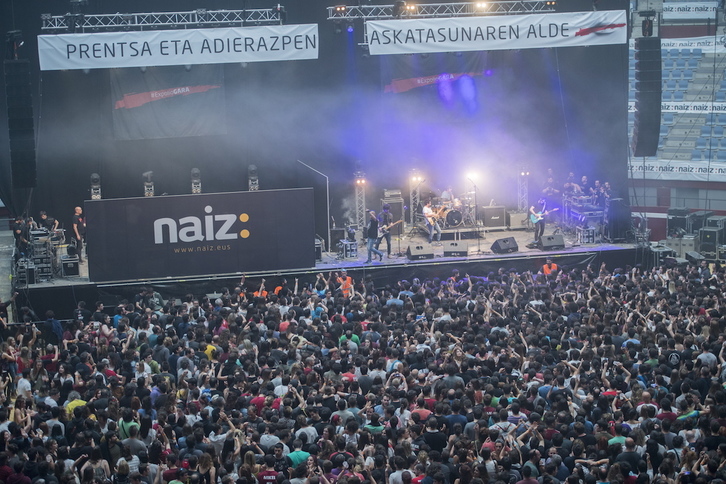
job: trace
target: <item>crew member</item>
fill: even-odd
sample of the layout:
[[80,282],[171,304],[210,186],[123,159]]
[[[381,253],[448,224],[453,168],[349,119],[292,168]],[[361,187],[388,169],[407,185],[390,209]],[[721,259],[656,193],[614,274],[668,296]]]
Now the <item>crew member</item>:
[[73,218],[73,226],[74,236],[76,240],[77,244],[79,263],[83,263],[83,258],[82,254],[85,241],[86,233],[86,219],[82,209],[79,205],[75,210]]
[[344,269],[339,273],[341,274],[336,273],[336,282],[341,285],[339,287],[342,293],[344,298],[349,298],[352,294],[354,281],[351,277],[347,275],[347,271]]
[[29,230],[27,224],[22,216],[18,216],[15,220],[13,231],[16,249],[15,257],[16,261],[19,259],[30,255]]
[[557,264],[553,263],[553,261],[551,258],[547,258],[545,263],[542,268],[542,273],[546,275],[549,275],[559,270],[559,268]]
[[379,223],[375,211],[369,211],[369,221],[366,229],[367,245],[367,258],[366,263],[372,263],[372,254],[377,254],[381,261],[383,260],[383,253],[376,248],[376,242],[378,239],[378,231]]
[[41,210],[40,215],[40,220],[38,223],[39,228],[45,229],[49,231],[53,231],[57,230],[59,225],[59,221],[52,217],[48,216],[47,212]]
[[423,208],[423,214],[425,218],[427,227],[429,232],[428,240],[429,244],[433,242],[434,232],[436,232],[437,236],[437,243],[440,242],[441,236],[441,229],[439,225],[433,210],[431,206],[431,201],[429,198],[426,202]]
[[378,216],[379,230],[379,234],[374,248],[378,249],[383,239],[385,239],[387,243],[387,254],[390,259],[391,253],[391,235],[390,231],[393,223],[393,216],[390,212],[390,205],[384,203],[382,212]]

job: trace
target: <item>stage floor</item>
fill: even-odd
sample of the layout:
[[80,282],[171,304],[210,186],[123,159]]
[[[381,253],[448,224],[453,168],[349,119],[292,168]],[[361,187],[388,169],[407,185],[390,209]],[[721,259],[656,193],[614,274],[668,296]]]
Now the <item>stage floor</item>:
[[[401,234],[392,236],[391,256],[385,256],[382,262],[376,256],[371,263],[366,263],[367,253],[365,243],[359,239],[358,244],[353,244],[356,250],[340,250],[323,252],[315,267],[283,271],[246,273],[251,277],[265,277],[286,274],[291,275],[324,272],[339,269],[379,270],[395,266],[426,265],[445,263],[511,259],[532,259],[533,268],[539,268],[549,254],[555,257],[559,255],[634,248],[634,244],[614,244],[603,242],[584,244],[577,243],[575,232],[561,231],[557,226],[550,226],[545,232],[545,237],[556,231],[562,233],[565,245],[564,249],[542,250],[532,247],[533,235],[532,230],[494,230],[481,227],[463,227],[442,230],[442,242],[429,244],[425,232],[420,228],[405,227]],[[26,288],[33,289],[86,285],[96,285],[88,278],[88,262],[79,265],[79,276],[62,276],[59,271],[50,279],[38,280]],[[491,248],[497,239],[513,237],[517,249],[507,253],[496,253]],[[170,283],[175,279],[165,278],[157,281],[153,280],[120,281],[98,284],[99,287],[139,284]],[[197,281],[209,279],[235,278],[243,272],[178,278],[178,281]],[[9,274],[10,270],[9,257],[1,257],[0,270],[6,265]],[[444,255],[445,251],[457,250],[456,256]],[[378,248],[386,254],[386,241]],[[428,256],[417,261],[417,254],[423,254]],[[60,246],[58,257],[66,250]],[[455,241],[456,247],[447,244]],[[410,247],[413,255],[407,255]]]

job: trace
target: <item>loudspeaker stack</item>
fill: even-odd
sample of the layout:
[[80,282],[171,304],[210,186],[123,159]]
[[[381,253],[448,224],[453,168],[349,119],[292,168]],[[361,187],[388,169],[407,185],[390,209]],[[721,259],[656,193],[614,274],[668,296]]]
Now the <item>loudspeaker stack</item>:
[[635,120],[632,141],[633,155],[637,157],[655,156],[657,151],[660,132],[661,104],[662,94],[661,41],[660,37],[643,37],[635,39],[635,57],[636,61],[635,72],[636,83]]

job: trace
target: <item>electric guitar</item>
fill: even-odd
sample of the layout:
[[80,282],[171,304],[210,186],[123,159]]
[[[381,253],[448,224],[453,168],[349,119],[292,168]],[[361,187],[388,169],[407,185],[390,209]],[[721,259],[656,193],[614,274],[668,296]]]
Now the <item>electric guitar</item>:
[[379,237],[384,236],[388,234],[391,228],[392,228],[398,224],[403,222],[403,219],[398,221],[390,224],[386,226],[383,226],[379,227]]
[[554,209],[547,211],[539,212],[535,214],[534,213],[530,214],[530,221],[534,224],[541,220],[547,215],[551,213],[559,210],[559,208],[554,208]]

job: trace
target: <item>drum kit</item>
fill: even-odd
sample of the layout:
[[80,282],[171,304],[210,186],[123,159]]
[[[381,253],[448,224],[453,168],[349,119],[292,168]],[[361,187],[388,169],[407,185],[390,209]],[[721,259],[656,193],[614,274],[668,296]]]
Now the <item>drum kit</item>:
[[475,192],[468,192],[457,198],[447,200],[439,198],[432,199],[432,208],[438,221],[442,228],[455,228],[464,225],[475,225],[476,220],[475,215],[475,201],[473,196]]

